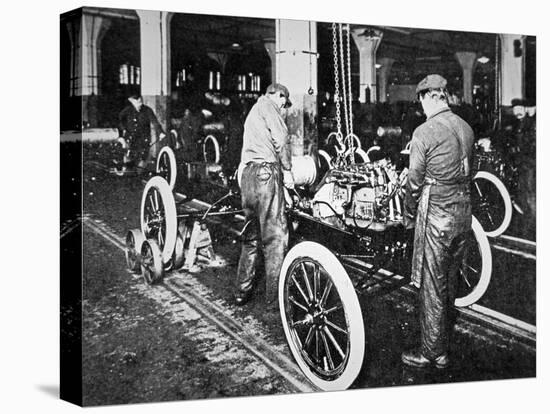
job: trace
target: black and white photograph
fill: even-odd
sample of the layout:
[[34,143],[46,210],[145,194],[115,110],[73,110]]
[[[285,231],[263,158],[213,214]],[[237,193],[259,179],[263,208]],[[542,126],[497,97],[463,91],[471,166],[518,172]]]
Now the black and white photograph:
[[[58,108],[56,137],[48,141],[56,153],[54,161],[41,160],[58,172],[57,240],[48,241],[58,262],[56,348],[59,383],[44,383],[37,388],[65,406],[153,409],[161,402],[164,409],[239,410],[240,404],[268,410],[342,409],[379,410],[395,404],[429,413],[437,405],[470,410],[483,406],[535,407],[541,385],[541,268],[542,178],[541,97],[542,25],[514,24],[514,2],[481,8],[487,19],[466,20],[478,11],[456,13],[465,23],[453,21],[453,6],[435,2],[408,6],[363,4],[356,12],[350,4],[301,7],[295,13],[282,7],[253,8],[161,2],[103,2],[62,6],[48,16],[57,38],[56,70]],[[506,8],[508,25],[489,22]],[[27,96],[47,100],[38,93]]]

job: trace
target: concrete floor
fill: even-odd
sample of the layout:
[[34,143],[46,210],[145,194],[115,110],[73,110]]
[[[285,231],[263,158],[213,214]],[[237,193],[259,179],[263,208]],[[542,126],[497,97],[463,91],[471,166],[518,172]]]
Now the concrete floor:
[[[364,365],[352,388],[364,388],[532,377],[536,376],[536,348],[474,323],[463,321],[457,325],[453,339],[451,367],[443,372],[407,369],[400,362],[400,352],[417,344],[418,330],[415,301],[401,295],[377,297],[362,304],[367,341]],[[199,377],[196,383],[180,378],[179,385],[171,391],[156,386],[159,377],[173,378],[178,376],[185,361],[171,364],[169,355],[148,383],[135,380],[155,363],[151,360],[141,365],[132,365],[132,373],[120,370],[125,356],[104,361],[114,350],[131,348],[131,337],[120,336],[116,324],[99,321],[101,328],[101,346],[91,337],[86,339],[89,376],[89,400],[93,405],[100,404],[178,399],[188,399],[292,392],[283,380],[273,373],[254,384],[246,380],[246,374],[227,375],[227,380],[216,384]],[[149,319],[158,317],[161,321],[157,327],[158,347],[172,349],[180,342],[199,360],[208,347],[192,326],[184,330],[172,321],[166,321],[166,315],[171,312],[157,303],[152,305],[145,296],[140,299],[143,309],[112,293],[126,289],[138,298],[144,288],[142,279],[132,279],[124,268],[123,255],[96,233],[87,232],[84,244],[84,261],[87,266],[85,300],[92,307],[85,307],[85,317],[94,320],[98,313],[107,313],[116,308],[118,314],[126,315],[126,324],[132,326],[135,334],[150,332]],[[139,227],[139,202],[144,184],[136,177],[116,177],[85,161],[107,162],[94,152],[85,154],[84,175],[84,213],[103,222],[118,236],[123,237],[128,229]],[[262,328],[261,335],[290,356],[279,319],[265,314],[261,287],[248,305],[236,309],[231,302],[231,291],[239,247],[223,228],[211,226],[216,253],[225,259],[227,265],[217,268],[204,267],[198,274],[193,275],[212,295],[217,304],[237,318],[253,318]],[[491,284],[481,304],[527,322],[535,323],[535,262],[496,250],[494,258],[495,267]],[[204,369],[196,368],[194,375],[210,377],[215,365],[208,367],[206,360]],[[250,355],[241,351],[242,359],[232,362],[236,368],[251,363]],[[177,280],[186,276],[179,273],[171,276]],[[108,302],[103,299],[104,292],[110,292]],[[125,382],[116,381],[117,375],[126,378]],[[98,358],[104,362],[91,363]]]

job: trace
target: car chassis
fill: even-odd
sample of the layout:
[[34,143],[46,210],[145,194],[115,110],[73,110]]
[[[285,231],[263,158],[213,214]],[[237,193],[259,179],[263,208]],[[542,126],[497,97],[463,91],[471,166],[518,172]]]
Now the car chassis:
[[[359,298],[388,293],[409,283],[413,233],[402,225],[402,189],[406,171],[398,172],[388,159],[356,164],[352,159],[335,161],[328,171],[321,171],[320,164],[311,156],[293,158],[293,172],[298,187],[287,195],[287,211],[290,230],[290,249],[285,257],[279,277],[279,304],[281,319],[290,350],[304,375],[321,390],[341,390],[349,387],[360,373],[365,353],[365,330]],[[127,237],[127,266],[134,271],[141,270],[147,283],[160,282],[165,270],[181,266],[185,247],[190,248],[191,228],[206,228],[206,221],[217,215],[234,215],[243,212],[239,207],[216,208],[236,193],[232,190],[205,211],[178,214],[171,187],[163,177],[155,176],[146,184],[141,203],[141,229],[129,231]],[[472,216],[472,228],[468,235],[465,255],[459,271],[459,285],[455,306],[468,306],[475,302],[485,293],[491,277],[492,259],[487,237],[477,219]]]

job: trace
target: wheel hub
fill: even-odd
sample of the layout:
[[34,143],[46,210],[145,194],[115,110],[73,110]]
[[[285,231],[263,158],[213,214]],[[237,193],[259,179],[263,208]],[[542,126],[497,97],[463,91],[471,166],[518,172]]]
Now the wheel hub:
[[325,325],[326,317],[324,311],[318,303],[314,303],[311,307],[310,313],[307,315],[311,318],[311,323],[319,328],[321,328]]

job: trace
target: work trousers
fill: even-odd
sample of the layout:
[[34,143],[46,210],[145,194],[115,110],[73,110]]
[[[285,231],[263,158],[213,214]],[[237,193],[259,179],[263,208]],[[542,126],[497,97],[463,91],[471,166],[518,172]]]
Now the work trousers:
[[467,237],[471,228],[471,208],[468,194],[450,203],[429,203],[426,221],[422,274],[419,299],[420,303],[421,353],[429,359],[434,359],[449,351],[449,341],[454,321],[454,303],[460,267],[463,259],[466,243],[471,243],[471,237]]
[[250,162],[243,170],[241,180],[241,197],[246,219],[246,229],[243,235],[242,246],[237,275],[237,288],[242,292],[250,292],[254,287],[256,280],[256,270],[258,259],[258,250],[260,241],[262,246],[265,266],[266,298],[266,305],[271,308],[276,307],[279,275],[282,264],[288,245],[288,229],[285,211],[285,202],[283,188],[282,172],[280,166],[274,163],[260,163]]
[[139,136],[128,136],[125,138],[127,141],[129,146],[129,150],[128,154],[124,157],[124,162],[128,164],[141,163],[147,163],[151,160],[150,151],[150,139]]

